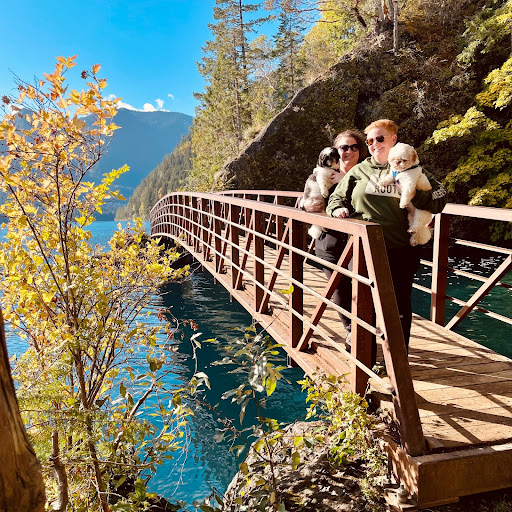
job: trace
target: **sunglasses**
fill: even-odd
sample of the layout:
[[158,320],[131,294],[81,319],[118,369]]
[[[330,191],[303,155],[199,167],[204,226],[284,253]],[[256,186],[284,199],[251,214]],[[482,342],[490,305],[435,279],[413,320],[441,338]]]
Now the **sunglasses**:
[[375,142],[382,143],[384,142],[386,136],[384,135],[379,135],[374,138],[368,138],[366,141],[367,146],[370,146],[374,144]]
[[344,151],[342,152],[347,152],[350,150],[353,152],[359,151],[359,147],[358,144],[354,144],[350,145],[343,145],[338,147],[338,149]]

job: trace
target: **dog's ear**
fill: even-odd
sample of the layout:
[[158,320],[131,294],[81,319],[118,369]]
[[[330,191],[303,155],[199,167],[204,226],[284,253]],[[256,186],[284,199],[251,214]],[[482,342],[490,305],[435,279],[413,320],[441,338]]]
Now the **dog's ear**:
[[416,150],[412,147],[411,148],[411,160],[416,164],[420,163],[419,162],[419,158]]
[[330,153],[330,159],[335,163],[339,162],[341,157],[339,152],[337,148],[336,147],[332,147]]
[[[326,147],[320,152],[317,164],[320,167],[329,167],[331,166],[333,161],[337,162],[339,160],[335,160],[336,155],[333,155],[333,149],[337,152],[336,148],[328,147]],[[339,159],[339,154],[338,157]]]

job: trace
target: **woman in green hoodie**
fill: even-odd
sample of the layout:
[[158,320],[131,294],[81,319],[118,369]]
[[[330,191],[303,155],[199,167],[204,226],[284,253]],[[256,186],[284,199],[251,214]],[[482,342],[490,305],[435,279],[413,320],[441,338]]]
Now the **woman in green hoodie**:
[[[364,131],[366,135],[366,142],[371,156],[352,168],[340,182],[330,197],[327,208],[327,214],[333,217],[342,218],[349,217],[379,223],[383,231],[400,318],[405,341],[407,348],[409,342],[412,314],[411,296],[413,280],[420,264],[420,249],[410,245],[408,229],[407,210],[399,208],[400,194],[400,186],[395,184],[384,187],[379,184],[379,179],[388,172],[388,153],[397,141],[398,126],[392,121],[387,119],[380,119],[370,124]],[[417,208],[436,213],[441,211],[446,203],[446,192],[430,173],[424,171],[432,187],[429,191],[417,190],[411,203]]]

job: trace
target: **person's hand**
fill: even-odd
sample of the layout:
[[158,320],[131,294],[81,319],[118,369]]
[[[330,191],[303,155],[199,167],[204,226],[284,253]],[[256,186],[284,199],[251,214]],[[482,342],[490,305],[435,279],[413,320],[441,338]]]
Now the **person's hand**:
[[333,185],[338,183],[341,181],[342,175],[340,172],[333,172],[331,176],[331,184]]
[[346,208],[337,208],[337,209],[333,211],[332,216],[336,218],[345,218],[349,216],[349,210]]

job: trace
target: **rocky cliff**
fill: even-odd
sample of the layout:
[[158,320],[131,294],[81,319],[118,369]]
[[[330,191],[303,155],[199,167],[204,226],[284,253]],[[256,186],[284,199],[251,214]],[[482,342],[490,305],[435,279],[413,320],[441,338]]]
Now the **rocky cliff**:
[[424,150],[422,145],[439,123],[452,115],[463,113],[473,103],[475,94],[481,90],[483,77],[492,69],[504,62],[510,51],[510,41],[505,41],[501,51],[476,56],[471,66],[461,67],[456,58],[462,46],[465,23],[481,6],[482,2],[462,2],[448,2],[445,10],[419,14],[400,23],[399,52],[393,53],[392,31],[370,34],[360,47],[348,55],[314,82],[297,93],[288,106],[275,117],[243,151],[236,159],[228,163],[219,174],[219,180],[229,180],[230,187],[236,189],[257,189],[302,190],[304,182],[314,166],[321,148],[331,145],[334,135],[345,129],[354,127],[362,129],[373,120],[380,118],[391,118],[400,126],[399,140],[413,145],[418,148],[423,165],[441,179],[454,168],[465,147],[463,141]]

